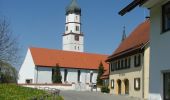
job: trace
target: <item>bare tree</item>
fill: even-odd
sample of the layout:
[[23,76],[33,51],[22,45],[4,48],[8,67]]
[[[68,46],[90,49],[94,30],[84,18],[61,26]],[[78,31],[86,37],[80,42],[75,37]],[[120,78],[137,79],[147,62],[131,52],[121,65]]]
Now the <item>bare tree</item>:
[[[16,64],[18,61],[19,55],[18,57],[18,53],[19,47],[18,46],[17,39],[13,37],[12,33],[10,29],[9,23],[7,22],[5,18],[1,19],[0,17],[0,60],[1,78],[0,76],[1,80],[3,75],[7,75],[7,74],[9,75],[8,79],[10,76],[10,80],[11,80],[11,76],[14,76],[15,80],[16,78],[16,71],[14,67],[12,67],[12,65],[16,65]],[[6,77],[8,76],[3,76]]]
[[17,55],[18,53],[18,46],[17,39],[12,36],[12,33],[10,29],[9,24],[5,19],[0,19],[0,60],[8,63],[15,63],[17,59],[15,59],[19,56]]

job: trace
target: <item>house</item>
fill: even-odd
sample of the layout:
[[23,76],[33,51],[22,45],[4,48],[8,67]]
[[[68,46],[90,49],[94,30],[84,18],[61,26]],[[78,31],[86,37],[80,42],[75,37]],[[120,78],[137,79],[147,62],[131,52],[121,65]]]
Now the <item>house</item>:
[[62,76],[62,83],[65,84],[70,84],[83,83],[85,84],[96,83],[97,73],[98,68],[100,63],[102,62],[105,67],[106,70],[108,66],[104,61],[106,60],[107,56],[107,55],[94,54],[70,51],[56,50],[44,48],[29,48],[25,59],[19,72],[19,78],[18,83],[21,84],[52,84],[52,68],[56,66],[57,63],[60,67],[60,71]]
[[70,4],[67,6],[66,11],[66,16],[65,31],[63,35],[62,33],[63,41],[63,50],[50,49],[46,48],[40,48],[32,47],[28,49],[25,59],[19,71],[19,76],[18,83],[21,84],[39,84],[43,85],[48,84],[53,84],[52,80],[53,74],[53,68],[57,65],[59,65],[61,74],[62,76],[62,84],[77,84],[75,85],[82,88],[93,83],[96,83],[96,79],[97,77],[99,64],[102,62],[103,65],[105,70],[108,70],[108,64],[104,61],[107,59],[108,55],[97,54],[93,53],[85,53],[84,50],[84,35],[81,31],[81,9],[78,5],[76,1],[77,0],[72,0]]
[[169,46],[170,40],[170,0],[134,0],[131,3],[119,12],[120,15],[123,15],[135,8],[137,6],[141,6],[149,9],[150,11],[151,30],[150,33],[150,49],[151,47],[150,56],[150,67],[149,90],[149,100],[170,100],[170,63],[169,59],[170,55],[169,50],[170,52],[170,44]]
[[147,99],[148,95],[149,79],[149,61],[150,45],[149,38],[150,26],[150,22],[151,21],[147,20],[146,21],[142,23],[126,38],[125,38],[123,34],[122,41],[118,47],[114,52],[112,55],[110,55],[106,61],[109,63],[110,69],[110,74],[109,78],[110,86],[110,92],[111,94],[122,95],[126,95],[134,97]]

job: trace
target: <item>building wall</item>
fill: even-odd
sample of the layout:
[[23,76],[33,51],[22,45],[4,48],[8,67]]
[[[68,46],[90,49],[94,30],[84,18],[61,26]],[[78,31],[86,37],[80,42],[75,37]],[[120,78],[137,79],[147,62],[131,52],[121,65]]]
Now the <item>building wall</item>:
[[69,50],[67,51],[73,50],[71,51],[76,51],[79,52],[77,51],[83,52],[84,50],[84,42],[83,44],[84,39],[83,36],[79,36],[79,41],[75,41],[75,35],[70,34],[70,35],[63,36],[63,50]]
[[170,60],[169,62],[170,56],[170,52],[169,54],[170,48],[170,44],[169,46],[170,40],[169,42],[170,36],[170,31],[168,31],[162,34],[162,10],[161,12],[162,7],[161,6],[169,0],[162,0],[161,3],[155,5],[151,7],[150,12],[151,19],[150,17],[151,23],[151,58],[150,65],[151,63],[150,70],[150,86],[149,90],[150,94],[150,100],[163,100],[163,73],[169,71],[170,71]]
[[[74,14],[68,14],[66,17],[66,24],[67,22],[66,27],[68,26],[68,30],[65,32],[66,34],[71,32],[72,31],[74,33],[80,34],[81,30],[81,26],[80,28],[81,24],[80,23],[81,19],[80,21],[80,15]],[[75,26],[79,26],[79,31],[76,31]],[[73,22],[75,23],[72,23]]]
[[44,84],[48,83],[46,84],[52,83],[52,68],[44,67],[36,67],[36,71],[35,76],[36,76],[35,81],[36,79],[35,83],[38,83]]
[[144,85],[143,87],[144,89],[144,98],[147,99],[148,99],[149,95],[149,75],[150,61],[150,46],[149,48],[150,44],[149,42],[145,47],[144,57],[144,61],[143,64],[144,62],[144,67],[143,71],[144,75],[143,73],[144,77],[143,81]]
[[21,67],[19,71],[18,78],[18,83],[20,83],[21,84],[26,82],[26,79],[32,79],[33,84],[35,82],[34,78],[35,80],[35,74],[34,73],[35,69],[35,65],[33,60],[32,57],[30,50],[29,48],[26,55],[26,56],[22,65],[21,66]]
[[[78,83],[78,70],[80,70],[81,74],[80,75],[80,82],[83,83],[90,83],[90,71],[92,71],[92,70],[77,69],[68,69],[66,68],[68,72],[67,77],[67,82],[64,82],[64,72],[65,68],[60,68],[60,70],[62,77],[62,83],[66,83],[70,84],[74,83]],[[35,69],[38,70],[35,74],[36,74],[36,78],[34,78],[38,81],[36,83],[40,84],[51,83],[52,83],[52,68],[44,67],[39,67]],[[93,70],[93,75],[92,80],[93,83],[96,83],[97,75],[97,71]]]
[[[147,99],[148,97],[148,89],[149,83],[148,85],[149,75],[149,56],[150,50],[149,45],[148,43],[145,47],[145,49],[144,53],[141,53],[141,66],[137,67],[135,67],[134,62],[134,55],[130,56],[131,60],[131,67],[128,69],[117,70],[115,71],[110,72],[110,84],[109,86],[111,90],[110,93],[114,94],[118,94],[118,86],[117,81],[120,80],[121,80],[121,89],[122,93],[120,94],[125,94],[125,84],[124,82],[127,78],[129,81],[129,94],[127,95],[140,98],[144,98]],[[135,85],[134,83],[134,79],[136,78],[140,78],[140,90],[135,90],[134,85]],[[114,88],[111,88],[111,80],[114,80]],[[144,72],[143,70],[144,67]]]

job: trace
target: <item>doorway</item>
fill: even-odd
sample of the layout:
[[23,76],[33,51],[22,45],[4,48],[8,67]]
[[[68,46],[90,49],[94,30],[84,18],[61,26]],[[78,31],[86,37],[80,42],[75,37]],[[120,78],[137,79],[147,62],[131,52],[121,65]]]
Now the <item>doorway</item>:
[[121,80],[119,79],[117,80],[118,88],[118,94],[121,94]]
[[129,94],[129,80],[127,79],[124,80],[125,88],[125,94]]

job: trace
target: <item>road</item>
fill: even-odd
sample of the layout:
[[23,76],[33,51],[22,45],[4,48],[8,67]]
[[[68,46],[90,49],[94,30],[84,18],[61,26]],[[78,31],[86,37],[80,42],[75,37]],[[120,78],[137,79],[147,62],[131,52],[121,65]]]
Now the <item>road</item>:
[[130,97],[132,98],[129,97],[123,96],[118,96],[107,94],[105,94],[97,92],[84,92],[80,91],[82,92],[78,91],[61,91],[61,96],[65,97],[64,98],[64,100],[140,100],[138,99]]

